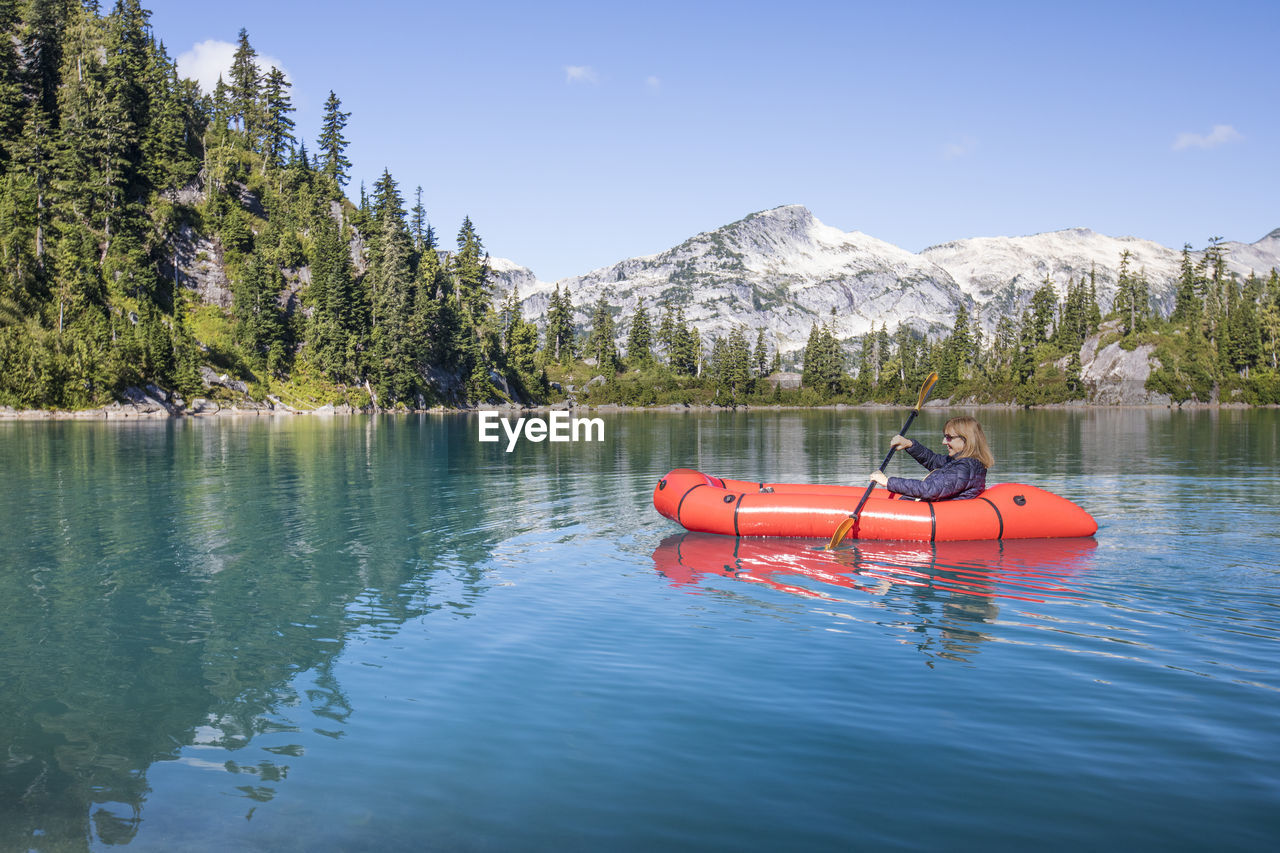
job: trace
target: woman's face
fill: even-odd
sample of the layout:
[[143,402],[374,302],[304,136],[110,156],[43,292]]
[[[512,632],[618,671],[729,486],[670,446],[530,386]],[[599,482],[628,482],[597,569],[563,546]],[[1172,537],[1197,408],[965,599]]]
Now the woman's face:
[[947,428],[943,435],[943,440],[948,452],[946,453],[950,457],[954,457],[957,453],[962,452],[965,446],[965,440],[963,436],[951,431],[951,428]]

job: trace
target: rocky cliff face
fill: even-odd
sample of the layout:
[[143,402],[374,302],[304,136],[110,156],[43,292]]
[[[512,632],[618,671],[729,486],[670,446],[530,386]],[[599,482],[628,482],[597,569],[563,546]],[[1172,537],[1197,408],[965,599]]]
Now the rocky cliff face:
[[[1139,346],[1132,350],[1126,350],[1117,343],[1112,343],[1100,348],[1101,335],[1094,335],[1083,343],[1080,355],[1082,368],[1081,377],[1089,392],[1090,402],[1102,405],[1170,405],[1170,396],[1149,391],[1144,387],[1153,369],[1159,366],[1153,356],[1155,346],[1148,344]],[[1104,323],[1103,333],[1114,332],[1118,326]]]

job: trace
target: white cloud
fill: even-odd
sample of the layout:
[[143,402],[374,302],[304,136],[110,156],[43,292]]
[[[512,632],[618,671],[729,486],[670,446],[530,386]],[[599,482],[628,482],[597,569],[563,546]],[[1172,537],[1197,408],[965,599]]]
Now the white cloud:
[[576,83],[599,84],[599,76],[595,70],[589,66],[565,66],[566,82],[571,84]]
[[1208,149],[1239,140],[1243,138],[1235,128],[1229,125],[1215,125],[1210,133],[1206,135],[1186,132],[1178,134],[1173,145],[1173,150],[1184,150],[1190,148]]
[[[220,75],[226,84],[229,80],[229,73],[237,45],[227,42],[210,39],[193,45],[191,49],[180,54],[176,59],[177,70],[180,77],[196,79],[204,93],[212,94]],[[260,74],[264,77],[273,66],[279,68],[292,83],[291,77],[279,59],[259,53],[255,58]]]
[[661,90],[661,80],[656,76],[652,76],[647,77],[645,83],[649,91],[653,92],[657,92]]
[[945,160],[951,160],[966,156],[972,153],[977,148],[977,140],[969,136],[965,136],[958,141],[949,143],[943,146],[942,151],[942,155]]

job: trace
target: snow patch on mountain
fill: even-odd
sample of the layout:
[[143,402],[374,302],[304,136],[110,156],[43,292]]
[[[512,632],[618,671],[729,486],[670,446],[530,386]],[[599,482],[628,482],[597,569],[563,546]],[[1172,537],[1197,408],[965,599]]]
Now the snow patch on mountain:
[[[663,310],[683,309],[686,318],[707,338],[726,335],[735,327],[766,330],[766,338],[783,353],[802,348],[814,323],[829,323],[842,341],[881,327],[893,331],[900,322],[931,336],[945,334],[962,304],[988,333],[1002,315],[1017,317],[1047,278],[1062,299],[1070,282],[1093,279],[1104,312],[1114,299],[1122,252],[1130,252],[1129,272],[1147,277],[1153,298],[1163,311],[1171,310],[1182,252],[1136,237],[1110,237],[1082,227],[1021,237],[984,237],[952,241],[913,253],[858,231],[845,232],[822,223],[804,206],[790,205],[756,213],[723,227],[697,235],[664,252],[629,259],[557,282],[542,282],[528,269],[505,259],[490,260],[496,301],[501,302],[516,287],[525,317],[542,319],[556,285],[570,293],[577,323],[585,325],[598,298],[613,306],[621,336],[639,304],[643,304],[655,323]],[[1280,264],[1279,228],[1253,244],[1225,243],[1230,268],[1243,277],[1254,271],[1263,276]]]

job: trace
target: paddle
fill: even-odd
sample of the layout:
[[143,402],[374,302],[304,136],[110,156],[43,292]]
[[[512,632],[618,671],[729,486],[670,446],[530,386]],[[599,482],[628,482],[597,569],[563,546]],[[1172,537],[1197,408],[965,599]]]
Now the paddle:
[[[867,488],[852,514],[842,522],[833,534],[824,550],[833,550],[855,526],[861,511],[876,485],[874,480]],[[938,374],[934,371],[926,379],[920,390],[917,403],[898,434],[905,435],[925,402],[938,379]],[[878,469],[883,473],[894,454],[896,448],[891,448]]]

